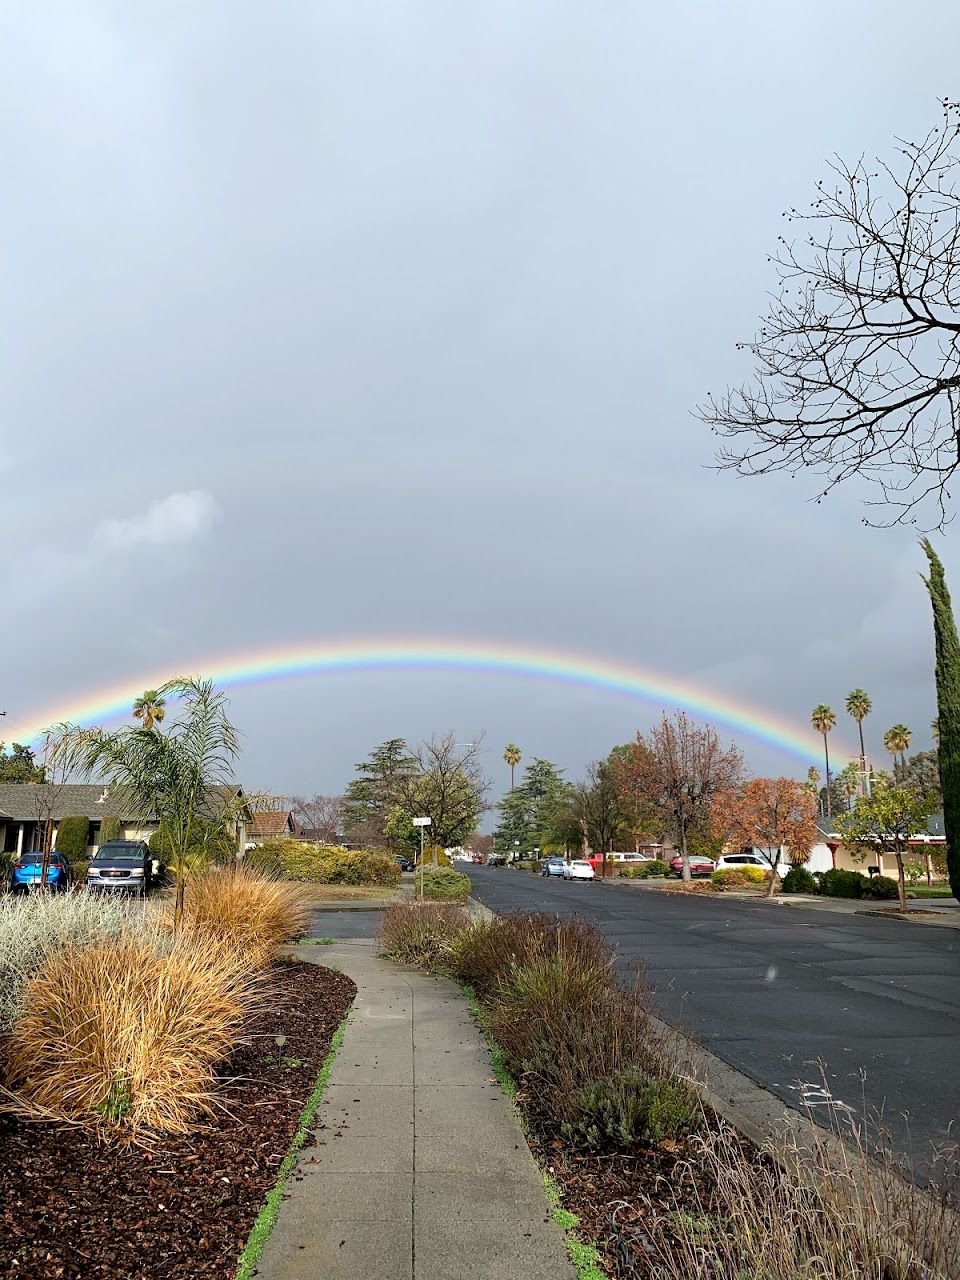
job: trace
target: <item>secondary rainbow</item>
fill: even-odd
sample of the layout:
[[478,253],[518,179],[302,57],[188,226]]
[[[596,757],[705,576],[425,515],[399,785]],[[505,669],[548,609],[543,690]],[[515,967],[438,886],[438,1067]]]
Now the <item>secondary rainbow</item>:
[[155,688],[175,674],[202,674],[229,689],[276,680],[365,672],[402,671],[430,672],[449,671],[550,681],[637,700],[660,707],[679,708],[753,738],[806,763],[820,761],[822,749],[812,730],[695,683],[640,667],[580,653],[488,640],[465,641],[445,638],[344,639],[340,640],[171,662],[165,670],[148,672],[87,694],[60,702],[13,720],[22,739],[34,740],[50,725],[64,721],[88,725],[127,717],[134,698],[146,688]]

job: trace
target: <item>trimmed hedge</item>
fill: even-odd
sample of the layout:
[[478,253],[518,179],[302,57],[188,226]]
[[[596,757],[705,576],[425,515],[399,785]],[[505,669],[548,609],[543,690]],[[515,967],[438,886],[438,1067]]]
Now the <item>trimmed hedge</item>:
[[56,843],[57,851],[62,854],[72,863],[85,858],[88,846],[89,822],[86,816],[67,816],[59,821]]
[[867,878],[860,873],[840,868],[833,868],[820,874],[819,879],[820,892],[825,895],[841,898],[859,899],[864,896],[864,887],[867,883]]
[[99,845],[112,841],[120,840],[121,834],[121,828],[120,817],[113,815],[108,815],[103,818],[100,829],[99,838]]
[[619,872],[620,878],[641,879],[666,875],[668,871],[668,865],[658,858],[648,862],[626,865]]
[[377,849],[349,850],[340,846],[316,845],[291,839],[267,841],[245,854],[244,861],[262,870],[279,874],[288,879],[309,883],[359,885],[396,885],[400,878],[400,867],[394,856],[387,851]]
[[440,868],[424,871],[418,875],[417,887],[422,889],[423,898],[430,901],[465,902],[469,896],[471,885],[469,877],[450,868]]

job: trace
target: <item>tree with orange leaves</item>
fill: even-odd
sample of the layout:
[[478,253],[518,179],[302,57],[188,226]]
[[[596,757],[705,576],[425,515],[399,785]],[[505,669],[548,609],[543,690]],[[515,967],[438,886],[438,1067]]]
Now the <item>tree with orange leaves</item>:
[[749,779],[736,789],[719,793],[711,808],[711,828],[715,834],[739,848],[755,848],[768,864],[771,872],[768,895],[772,897],[776,888],[777,869],[783,850],[793,865],[803,864],[819,834],[815,821],[816,805],[808,787],[793,778],[760,778]]

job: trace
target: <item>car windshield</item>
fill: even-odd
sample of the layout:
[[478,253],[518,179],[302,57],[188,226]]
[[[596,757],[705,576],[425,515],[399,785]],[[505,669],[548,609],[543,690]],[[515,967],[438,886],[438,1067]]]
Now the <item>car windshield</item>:
[[112,865],[133,866],[142,864],[144,857],[142,851],[132,846],[99,850],[93,859],[93,863],[108,863]]
[[572,863],[572,866],[579,867],[589,867],[590,863],[586,861],[577,860]]
[[[42,865],[44,854],[41,852],[32,851],[20,854],[18,860],[19,865]],[[49,856],[49,866],[59,866],[63,864],[60,855],[52,852]]]

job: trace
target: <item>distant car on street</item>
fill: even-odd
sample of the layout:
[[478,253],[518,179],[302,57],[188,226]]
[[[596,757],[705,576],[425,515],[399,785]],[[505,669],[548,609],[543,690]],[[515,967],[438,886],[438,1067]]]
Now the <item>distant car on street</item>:
[[562,856],[551,856],[543,860],[541,867],[541,876],[563,876],[564,872],[565,861]]
[[123,891],[145,897],[153,886],[153,867],[148,845],[142,841],[109,841],[100,846],[88,867],[86,883],[89,891],[98,892],[118,892]]
[[[12,893],[24,893],[41,888],[44,856],[42,851],[30,850],[18,855],[11,870],[9,887]],[[46,883],[48,888],[55,891],[63,891],[69,888],[72,881],[72,875],[69,863],[65,856],[53,850],[49,855]]]
[[595,876],[595,871],[588,860],[582,859],[564,863],[561,874],[565,880],[593,880]]
[[[704,856],[696,855],[689,855],[690,873],[693,878],[705,878],[710,876],[716,867],[713,860]],[[683,873],[682,858],[678,853],[669,864],[669,868],[672,875],[681,878]]]
[[487,865],[500,867],[505,865],[506,860],[504,856],[505,855],[493,853],[487,858]]
[[398,854],[396,858],[402,872],[411,872],[415,870],[415,863],[408,857],[406,855]]

